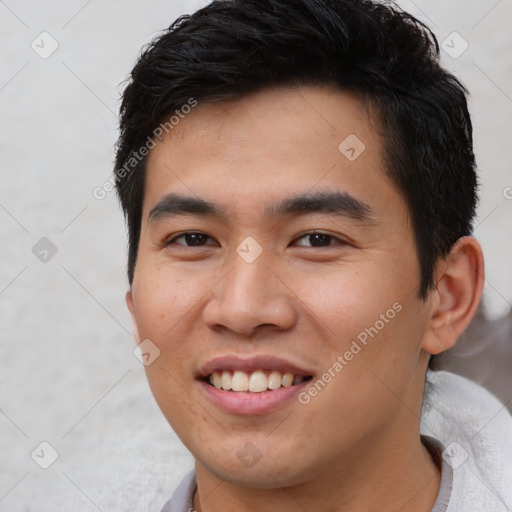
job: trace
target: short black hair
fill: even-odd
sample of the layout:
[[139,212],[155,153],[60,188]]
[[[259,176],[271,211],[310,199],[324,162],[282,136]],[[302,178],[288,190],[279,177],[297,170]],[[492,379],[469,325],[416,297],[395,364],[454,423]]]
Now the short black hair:
[[477,199],[477,181],[472,139],[472,126],[467,104],[467,91],[457,79],[440,65],[439,44],[430,29],[417,19],[392,4],[368,0],[217,0],[193,14],[182,16],[145,48],[134,67],[123,95],[120,113],[120,134],[114,171],[118,195],[127,220],[129,241],[128,280],[132,283],[137,258],[144,192],[146,157],[140,158],[138,151],[155,138],[155,129],[191,102],[221,102],[267,88],[284,86],[325,85],[360,94],[374,115],[383,143],[386,173],[404,198],[411,216],[420,269],[419,297],[424,298],[434,285],[433,274],[438,258],[446,256],[459,237],[471,234]]

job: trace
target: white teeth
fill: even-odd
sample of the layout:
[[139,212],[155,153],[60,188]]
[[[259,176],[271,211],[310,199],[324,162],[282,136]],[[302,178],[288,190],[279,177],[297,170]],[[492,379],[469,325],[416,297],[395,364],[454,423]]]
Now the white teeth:
[[216,371],[210,377],[210,383],[217,388],[221,388],[222,386],[222,376],[220,372]]
[[248,375],[244,372],[240,371],[235,371],[232,378],[231,385],[231,389],[234,391],[248,391],[249,387],[249,379]]
[[267,390],[267,377],[263,371],[256,371],[251,374],[249,381],[249,391],[254,392],[262,392]]
[[249,391],[255,393],[278,389],[282,386],[287,387],[298,384],[304,381],[306,377],[300,376],[294,376],[293,373],[287,372],[283,374],[279,371],[274,370],[267,374],[264,370],[259,370],[255,371],[250,374],[242,371],[233,371],[225,370],[223,371],[215,371],[210,376],[209,381],[214,387],[228,391],[231,390],[237,392],[245,392]]
[[281,373],[278,371],[272,371],[269,376],[268,379],[268,388],[271,389],[277,389],[281,387],[282,379]]
[[231,388],[232,377],[230,372],[223,371],[222,373],[221,380],[221,385],[222,389],[226,390],[230,390]]
[[292,373],[286,373],[283,375],[282,382],[282,386],[288,387],[292,385],[294,376]]

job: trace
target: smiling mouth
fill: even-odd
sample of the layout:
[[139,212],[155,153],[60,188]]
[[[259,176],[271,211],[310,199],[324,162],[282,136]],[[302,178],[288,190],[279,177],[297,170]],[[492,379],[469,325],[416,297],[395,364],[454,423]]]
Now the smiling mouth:
[[276,390],[282,387],[289,387],[298,385],[305,381],[310,380],[312,376],[295,375],[290,372],[282,372],[275,370],[257,370],[252,372],[248,372],[236,370],[218,370],[206,376],[203,380],[217,389],[234,392],[241,392],[260,393],[262,392]]

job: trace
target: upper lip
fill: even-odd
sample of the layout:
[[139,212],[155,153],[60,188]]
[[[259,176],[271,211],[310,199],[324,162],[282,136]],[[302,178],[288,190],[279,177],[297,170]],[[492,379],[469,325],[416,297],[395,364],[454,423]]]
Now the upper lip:
[[238,356],[228,355],[214,358],[205,363],[199,370],[199,378],[204,378],[216,371],[228,370],[241,371],[249,373],[259,370],[274,370],[293,373],[296,376],[313,376],[312,372],[297,365],[285,359],[272,356],[264,355],[256,356],[248,358],[243,358]]

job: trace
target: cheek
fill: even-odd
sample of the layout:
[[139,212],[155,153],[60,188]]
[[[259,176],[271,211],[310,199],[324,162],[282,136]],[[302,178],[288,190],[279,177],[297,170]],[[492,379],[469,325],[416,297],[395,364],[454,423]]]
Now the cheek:
[[377,278],[374,274],[374,270],[370,265],[357,269],[352,266],[345,268],[341,265],[326,273],[303,272],[300,276],[293,276],[294,288],[306,308],[322,321],[335,337],[341,340],[346,340],[355,336],[366,328],[373,325],[393,304],[399,296],[399,292],[392,290],[387,282],[382,278]]
[[171,338],[174,330],[179,331],[181,326],[185,324],[212,285],[216,276],[190,271],[181,271],[168,265],[148,264],[141,264],[135,277],[132,289],[140,337],[148,337],[158,345],[163,344]]
[[[303,311],[311,317],[319,320],[316,325],[323,326],[322,345],[316,336],[315,345],[310,348],[320,355],[327,369],[336,361],[339,355],[344,356],[343,367],[356,367],[359,374],[371,368],[380,369],[384,372],[394,374],[403,373],[403,368],[414,370],[421,343],[421,334],[424,329],[424,307],[417,297],[413,272],[402,271],[401,275],[390,267],[387,273],[383,271],[383,265],[371,264],[355,269],[335,269],[327,274],[303,273],[294,277],[294,287],[303,304]],[[351,379],[351,383],[357,383],[357,379]]]

